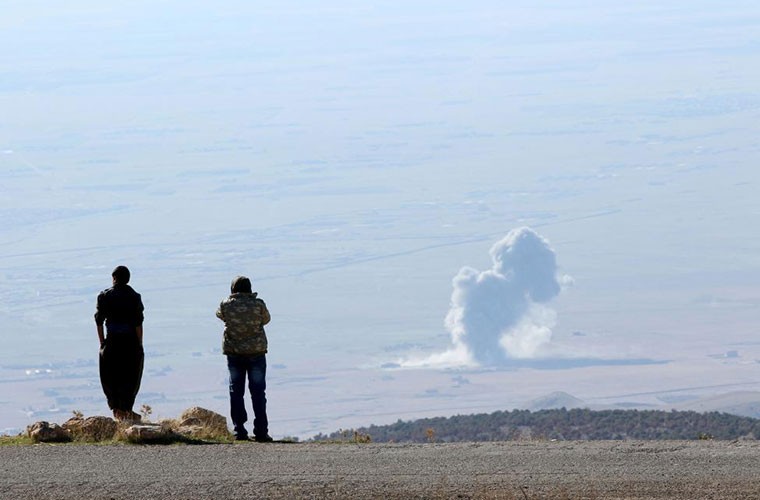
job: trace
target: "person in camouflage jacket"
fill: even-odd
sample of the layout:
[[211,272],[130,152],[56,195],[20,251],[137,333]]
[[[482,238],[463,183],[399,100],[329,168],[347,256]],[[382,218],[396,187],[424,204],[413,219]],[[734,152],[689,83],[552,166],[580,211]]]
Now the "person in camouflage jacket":
[[268,434],[268,420],[266,412],[266,356],[268,344],[264,327],[270,320],[270,314],[265,303],[252,289],[250,279],[244,276],[239,276],[232,280],[230,296],[222,301],[215,315],[225,323],[223,338],[223,353],[226,357],[230,375],[229,384],[231,414],[236,440],[248,440],[248,433],[245,427],[248,418],[244,402],[246,379],[247,377],[254,413],[253,431],[256,442],[269,442],[273,440]]

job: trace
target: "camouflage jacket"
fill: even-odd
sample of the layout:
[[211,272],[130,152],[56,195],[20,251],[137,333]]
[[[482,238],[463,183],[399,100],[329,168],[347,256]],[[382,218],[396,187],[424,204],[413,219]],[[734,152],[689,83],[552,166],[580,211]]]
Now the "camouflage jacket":
[[225,323],[223,338],[223,354],[228,355],[257,355],[266,353],[268,345],[264,327],[270,320],[270,314],[263,300],[257,298],[257,293],[234,293],[222,301],[215,315]]

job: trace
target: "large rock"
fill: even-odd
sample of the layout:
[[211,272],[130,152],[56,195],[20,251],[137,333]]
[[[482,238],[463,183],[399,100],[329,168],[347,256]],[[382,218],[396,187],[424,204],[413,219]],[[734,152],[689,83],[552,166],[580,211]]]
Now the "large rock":
[[71,441],[71,436],[67,430],[55,423],[51,424],[45,421],[39,421],[27,427],[27,435],[35,442],[64,442]]
[[175,440],[176,436],[170,428],[159,424],[138,424],[131,426],[124,430],[124,435],[128,441],[135,443],[157,443],[170,442]]
[[61,426],[68,430],[73,439],[84,441],[97,442],[101,441],[112,440],[115,436],[117,431],[118,425],[112,418],[103,416],[94,416],[89,418],[73,417],[66,422]]
[[199,407],[193,407],[184,411],[180,416],[178,425],[177,432],[190,437],[199,438],[225,438],[231,436],[228,427],[226,417],[210,410]]

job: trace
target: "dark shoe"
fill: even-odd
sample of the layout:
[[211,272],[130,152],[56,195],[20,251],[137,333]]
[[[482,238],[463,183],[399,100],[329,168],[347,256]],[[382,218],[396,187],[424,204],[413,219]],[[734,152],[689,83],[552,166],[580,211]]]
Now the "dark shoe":
[[270,443],[274,441],[273,438],[268,435],[263,435],[265,436],[256,436],[255,435],[254,440],[259,443]]
[[249,441],[249,438],[247,434],[243,435],[244,434],[236,434],[235,436],[235,440],[238,441]]

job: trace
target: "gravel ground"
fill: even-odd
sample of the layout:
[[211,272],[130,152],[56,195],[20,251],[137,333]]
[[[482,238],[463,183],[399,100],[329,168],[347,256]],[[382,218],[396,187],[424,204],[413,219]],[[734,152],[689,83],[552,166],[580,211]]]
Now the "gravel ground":
[[0,499],[164,498],[489,498],[500,499],[577,498],[760,499],[760,443],[752,441],[723,442],[709,441],[607,442],[511,442],[408,445],[404,444],[257,444],[140,446],[136,445],[36,445],[0,447]]

